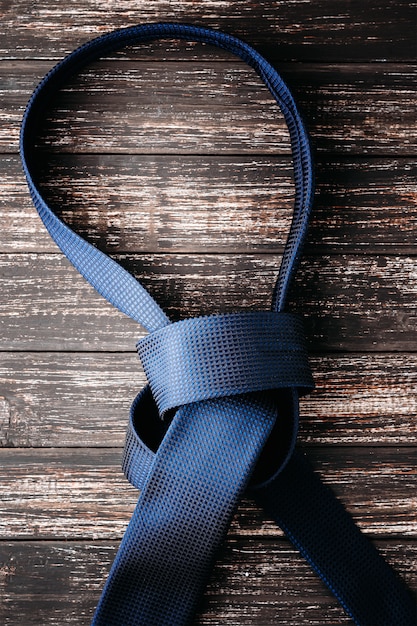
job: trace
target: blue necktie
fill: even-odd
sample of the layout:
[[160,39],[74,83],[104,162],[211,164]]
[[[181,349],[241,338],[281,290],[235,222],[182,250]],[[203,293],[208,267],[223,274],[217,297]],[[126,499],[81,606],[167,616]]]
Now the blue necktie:
[[[137,345],[149,383],[133,402],[123,461],[126,477],[142,491],[116,557],[93,620],[93,626],[176,626],[191,624],[217,552],[243,490],[249,489],[253,496],[277,522],[339,600],[352,619],[361,626],[416,626],[416,605],[411,593],[356,526],[332,493],[317,477],[305,456],[295,448],[299,395],[313,388],[300,318],[285,311],[288,290],[299,261],[313,200],[313,172],[308,137],[290,92],[275,69],[249,45],[225,33],[183,24],[159,23],[122,29],[90,41],[65,58],[47,74],[33,94],[23,118],[21,137],[21,156],[32,199],[51,236],[80,273],[110,302],[150,331]],[[278,103],[288,125],[292,149],[296,193],[293,219],[274,292],[271,310],[194,318],[172,323],[139,282],[115,262],[79,237],[54,214],[41,195],[37,178],[35,140],[48,103],[64,83],[88,63],[123,46],[151,41],[162,38],[176,38],[207,43],[226,49],[253,67]]]

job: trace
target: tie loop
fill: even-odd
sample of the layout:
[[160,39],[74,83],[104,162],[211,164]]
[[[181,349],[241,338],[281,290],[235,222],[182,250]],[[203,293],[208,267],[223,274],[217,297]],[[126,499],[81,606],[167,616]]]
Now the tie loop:
[[[124,462],[126,475],[142,492],[105,587],[93,621],[94,626],[182,626],[190,623],[208,576],[212,560],[226,532],[234,510],[256,464],[271,458],[278,471],[258,481],[256,497],[339,599],[341,603],[359,626],[415,626],[415,605],[412,596],[353,523],[346,512],[313,471],[299,451],[293,451],[298,420],[298,393],[312,385],[301,333],[294,318],[282,316],[292,278],[296,271],[307,229],[313,197],[313,173],[308,137],[292,96],[279,74],[257,51],[239,39],[219,31],[185,24],[159,23],[122,29],[87,42],[55,66],[42,80],[28,103],[22,123],[19,148],[32,199],[49,233],[76,268],[106,299],[152,333],[138,345],[162,413],[174,406],[179,406],[171,422],[161,420],[149,386],[143,390],[133,404]],[[91,62],[119,48],[163,38],[174,38],[210,44],[229,51],[254,68],[278,104],[288,126],[293,157],[295,193],[293,218],[273,296],[271,317],[262,313],[210,317],[170,324],[170,320],[141,284],[117,263],[79,237],[57,217],[42,197],[36,172],[36,135],[50,100],[65,82]],[[167,359],[167,348],[182,353],[181,369]],[[224,334],[231,329],[229,354],[223,355]],[[275,441],[284,441],[284,455],[276,455]],[[264,337],[260,352],[255,349],[255,334]],[[203,334],[207,338],[203,347],[192,344]],[[200,373],[189,361],[203,359]],[[290,387],[273,393],[254,390],[275,388]],[[161,383],[160,367],[171,381]],[[269,351],[268,341],[277,343],[279,348]],[[283,363],[293,371],[283,371]],[[253,332],[245,327],[251,321]],[[259,355],[263,351],[263,366]]]
[[23,167],[34,204],[49,233],[73,265],[95,289],[117,308],[135,320],[151,333],[171,322],[162,309],[136,279],[116,262],[85,241],[58,218],[43,198],[36,173],[37,160],[36,139],[40,124],[51,100],[63,85],[86,66],[105,55],[129,45],[147,43],[157,39],[172,38],[205,43],[222,48],[240,58],[256,71],[281,109],[289,130],[294,169],[295,199],[293,217],[275,288],[272,309],[279,312],[284,309],[289,288],[300,258],[303,244],[307,231],[313,198],[313,169],[308,136],[291,93],[282,78],[271,64],[249,45],[235,37],[215,30],[186,24],[166,23],[156,23],[130,27],[109,33],[88,42],[77,49],[62,60],[42,79],[29,100],[22,122],[20,138],[20,151]]

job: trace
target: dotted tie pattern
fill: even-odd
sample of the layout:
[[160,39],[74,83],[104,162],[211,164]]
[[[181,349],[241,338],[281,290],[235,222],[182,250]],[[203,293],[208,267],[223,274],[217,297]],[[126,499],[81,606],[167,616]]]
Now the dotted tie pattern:
[[[416,626],[416,604],[408,589],[359,530],[336,498],[314,473],[306,457],[295,448],[299,395],[313,388],[300,319],[284,311],[289,288],[299,260],[308,225],[313,197],[313,171],[308,137],[291,93],[276,70],[254,49],[241,40],[216,30],[184,24],[158,23],[121,29],[90,41],[66,57],[45,76],[30,99],[22,123],[20,147],[22,161],[33,202],[51,236],[75,267],[106,299],[147,329],[150,334],[137,345],[149,382],[133,402],[122,465],[129,480],[141,490],[139,500],[116,557],[93,619],[93,626],[179,626],[192,623],[217,550],[224,537],[239,498],[246,488],[278,523],[339,600],[352,619],[361,626]],[[278,103],[288,126],[292,150],[296,193],[292,223],[274,291],[271,311],[190,319],[173,324],[138,281],[114,261],[79,237],[54,214],[41,195],[36,177],[36,135],[51,97],[77,72],[92,61],[121,47],[167,38],[177,38],[214,45],[240,57],[255,70]]]

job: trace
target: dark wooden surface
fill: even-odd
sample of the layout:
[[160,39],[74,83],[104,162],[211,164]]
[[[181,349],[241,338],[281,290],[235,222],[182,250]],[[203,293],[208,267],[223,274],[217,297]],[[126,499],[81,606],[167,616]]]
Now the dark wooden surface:
[[[145,379],[133,347],[142,330],[103,301],[64,260],[45,232],[29,198],[17,155],[19,124],[32,89],[54,61],[88,39],[114,28],[147,21],[178,20],[222,28],[246,39],[272,60],[294,91],[310,132],[316,158],[316,203],[304,259],[291,294],[291,307],[304,313],[317,389],[301,403],[300,444],[308,451],[315,467],[396,570],[417,590],[417,425],[417,294],[416,91],[415,12],[410,1],[219,2],[122,2],[0,1],[0,193],[1,236],[0,489],[0,623],[9,626],[88,625],[102,585],[137,497],[118,469],[129,405]],[[169,42],[121,52],[92,66],[66,88],[51,111],[40,141],[45,193],[68,224],[135,273],[173,318],[248,308],[267,308],[290,218],[294,194],[288,136],[282,117],[254,72],[232,57],[201,45]],[[243,500],[233,521],[227,542],[216,566],[197,625],[202,626],[338,625],[351,623],[337,603],[281,533],[247,498]]]

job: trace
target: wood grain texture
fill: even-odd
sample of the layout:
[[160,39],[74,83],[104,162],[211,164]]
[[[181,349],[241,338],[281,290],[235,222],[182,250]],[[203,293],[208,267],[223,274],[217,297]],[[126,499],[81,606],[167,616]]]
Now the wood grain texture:
[[[229,62],[206,63],[198,61],[183,63],[108,61],[99,61],[69,84],[50,111],[42,142],[58,151],[105,153],[169,153],[222,154],[247,153],[272,154],[289,152],[288,134],[275,101],[255,73],[242,62],[233,60]],[[417,88],[415,65],[379,64],[350,65],[280,64],[278,68],[291,87],[306,121],[317,152],[339,152],[344,154],[411,155],[416,153],[417,139],[414,106]],[[0,149],[4,152],[16,152],[20,122],[27,101],[35,85],[51,67],[47,62],[29,62],[0,62],[0,82],[5,86],[0,91],[7,123],[0,134]]]
[[[110,447],[123,445],[130,404],[146,380],[136,353],[27,353],[14,353],[3,353],[0,357],[0,386],[2,393],[0,400],[0,445],[4,447]],[[312,445],[412,445],[417,443],[417,357],[413,354],[350,354],[316,355],[310,359],[317,389],[301,400],[300,441]]]
[[[241,538],[229,538],[212,575],[197,622],[197,626],[252,626],[256,624],[263,626],[348,626],[352,623],[298,553],[284,539],[264,540]],[[67,624],[78,626],[89,625],[104,581],[117,549],[117,544],[109,541],[91,542],[55,542],[1,542],[0,547],[0,588],[3,622],[4,626],[14,626],[18,623],[27,626],[60,626]],[[415,541],[399,542],[378,540],[375,545],[413,589],[417,590],[416,580],[412,573],[417,567],[417,545]],[[38,601],[34,608],[34,597]]]
[[[295,309],[305,315],[307,334],[312,350],[353,350],[360,351],[415,350],[417,338],[416,327],[417,310],[415,305],[417,289],[415,257],[338,255],[318,257],[304,257],[291,294]],[[7,350],[131,350],[142,333],[136,323],[120,314],[102,299],[59,254],[0,255],[1,285],[8,298],[0,307],[3,336],[1,347]],[[122,264],[139,278],[172,319],[234,311],[268,309],[280,258],[276,255],[155,255],[136,256],[116,255]]]
[[[178,20],[222,28],[242,37],[269,57],[291,87],[312,136],[316,163],[316,203],[304,259],[291,295],[291,307],[305,313],[316,390],[301,401],[300,443],[320,474],[399,573],[417,591],[417,445],[417,384],[416,152],[415,100],[416,96],[415,7],[406,0],[383,0],[379,2],[300,0],[275,3],[230,0],[129,2],[122,0],[56,2],[0,0],[0,278],[3,297],[0,306],[0,624],[7,626],[89,625],[98,596],[137,498],[118,468],[130,403],[145,380],[133,346],[143,330],[103,301],[58,253],[30,203],[17,154],[20,119],[35,84],[58,59],[88,39],[118,27],[158,20]],[[268,308],[291,212],[293,188],[288,135],[281,114],[253,72],[227,54],[206,46],[167,41],[124,51],[89,68],[65,90],[50,113],[40,144],[39,163],[46,194],[69,224],[132,271],[175,319],[203,313]],[[244,498],[234,519],[225,548],[219,558],[196,626],[338,626],[352,623],[276,527],[249,498]]]
[[[0,539],[49,539],[53,538],[82,539],[121,538],[137,501],[137,491],[127,483],[120,469],[121,449],[55,449],[0,449],[0,496],[2,503],[2,516],[0,520]],[[417,448],[345,448],[328,446],[309,449],[308,454],[318,472],[337,494],[363,530],[372,536],[387,537],[416,537],[417,533]],[[243,500],[231,527],[231,534],[238,536],[281,536],[281,530],[263,515],[260,509],[249,500]]]
[[176,21],[193,23],[222,29],[244,38],[267,54],[280,58],[295,58],[332,60],[336,58],[351,59],[404,59],[415,58],[415,44],[413,26],[415,19],[411,3],[406,0],[383,0],[377,3],[349,2],[334,0],[330,2],[312,0],[280,3],[279,7],[267,0],[255,2],[248,0],[241,1],[205,0],[203,8],[199,2],[155,0],[151,3],[141,0],[132,3],[125,0],[106,0],[99,3],[86,0],[72,0],[70,10],[61,3],[53,3],[43,0],[34,3],[29,0],[3,0],[1,7],[2,27],[0,54],[6,58],[44,57],[53,58],[71,50],[87,40],[111,29],[153,21]]
[[[293,200],[292,167],[288,157],[209,156],[91,155],[55,155],[48,160],[48,170],[42,178],[45,196],[61,217],[81,235],[112,253],[153,251],[158,252],[282,252],[291,217]],[[306,251],[322,253],[345,252],[414,254],[417,234],[417,166],[414,160],[403,159],[339,160],[322,158],[316,163],[316,197]],[[32,204],[17,155],[2,155],[0,159],[0,219],[5,229],[2,235],[2,252],[56,252],[56,246],[47,233]]]

